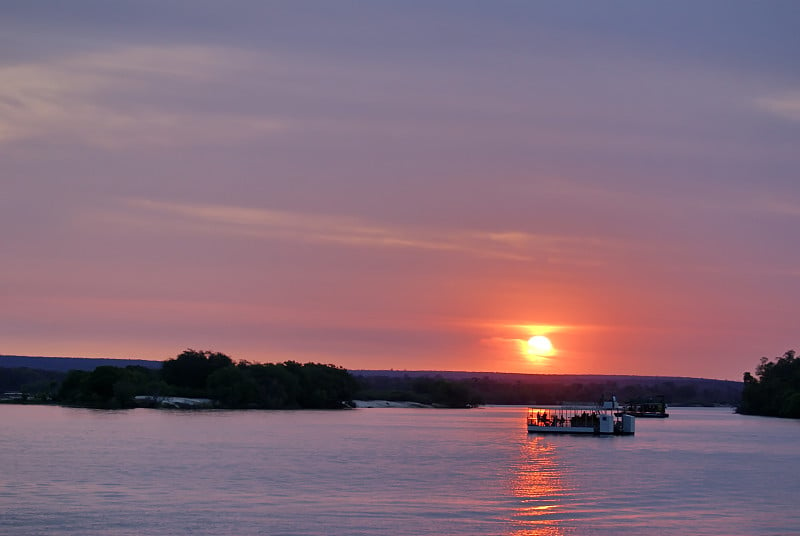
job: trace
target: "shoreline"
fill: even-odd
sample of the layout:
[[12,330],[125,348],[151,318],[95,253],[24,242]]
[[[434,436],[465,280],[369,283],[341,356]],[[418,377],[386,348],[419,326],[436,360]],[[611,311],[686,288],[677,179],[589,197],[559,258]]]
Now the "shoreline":
[[437,406],[408,401],[369,400],[352,400],[354,409],[369,408],[433,408]]

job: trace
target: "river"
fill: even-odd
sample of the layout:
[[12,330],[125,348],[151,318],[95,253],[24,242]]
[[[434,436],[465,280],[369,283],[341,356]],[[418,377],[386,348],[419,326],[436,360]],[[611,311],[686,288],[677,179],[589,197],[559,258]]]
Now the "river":
[[467,410],[401,409],[360,409],[344,411],[211,411],[147,410],[106,411],[45,406],[1,405],[0,410],[0,535],[157,535],[503,535],[786,535],[800,532],[800,512],[795,503],[800,494],[800,422],[734,414],[730,408],[670,408],[669,419],[636,419],[636,436],[586,437],[528,435],[525,426],[525,407],[490,407]]

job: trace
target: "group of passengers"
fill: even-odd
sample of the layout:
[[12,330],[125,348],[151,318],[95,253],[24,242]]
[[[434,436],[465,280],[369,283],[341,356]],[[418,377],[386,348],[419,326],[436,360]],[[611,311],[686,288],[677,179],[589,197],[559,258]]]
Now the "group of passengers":
[[566,418],[562,416],[555,415],[551,415],[546,412],[537,412],[537,424],[541,426],[564,426],[566,423]]
[[580,416],[576,415],[571,418],[571,426],[590,427],[594,427],[597,423],[599,419],[598,413],[593,411],[592,413],[583,412]]
[[[546,411],[539,411],[536,415],[536,424],[539,426],[566,426],[568,421],[564,416],[553,415]],[[569,419],[569,425],[574,427],[577,426],[594,426],[599,418],[597,412],[592,412],[590,413],[584,412],[580,415],[575,415]]]

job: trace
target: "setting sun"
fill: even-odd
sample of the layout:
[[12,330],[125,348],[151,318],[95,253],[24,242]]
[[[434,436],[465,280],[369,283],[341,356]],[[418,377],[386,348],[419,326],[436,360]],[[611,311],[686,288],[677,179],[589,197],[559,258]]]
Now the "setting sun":
[[529,353],[537,355],[549,355],[553,350],[553,346],[548,337],[541,335],[531,337],[528,341],[528,349]]

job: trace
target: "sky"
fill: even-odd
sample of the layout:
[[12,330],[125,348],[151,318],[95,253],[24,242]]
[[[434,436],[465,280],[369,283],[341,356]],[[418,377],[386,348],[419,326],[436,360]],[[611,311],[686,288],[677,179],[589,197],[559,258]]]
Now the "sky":
[[[800,3],[793,1],[414,1],[77,1],[65,3],[10,0],[0,6],[0,354],[168,360],[188,348],[218,351],[247,362],[321,362],[353,369],[438,370],[681,376],[740,380],[763,356],[776,357],[797,346],[800,290]],[[553,350],[532,351],[526,341],[535,334],[550,337]]]

